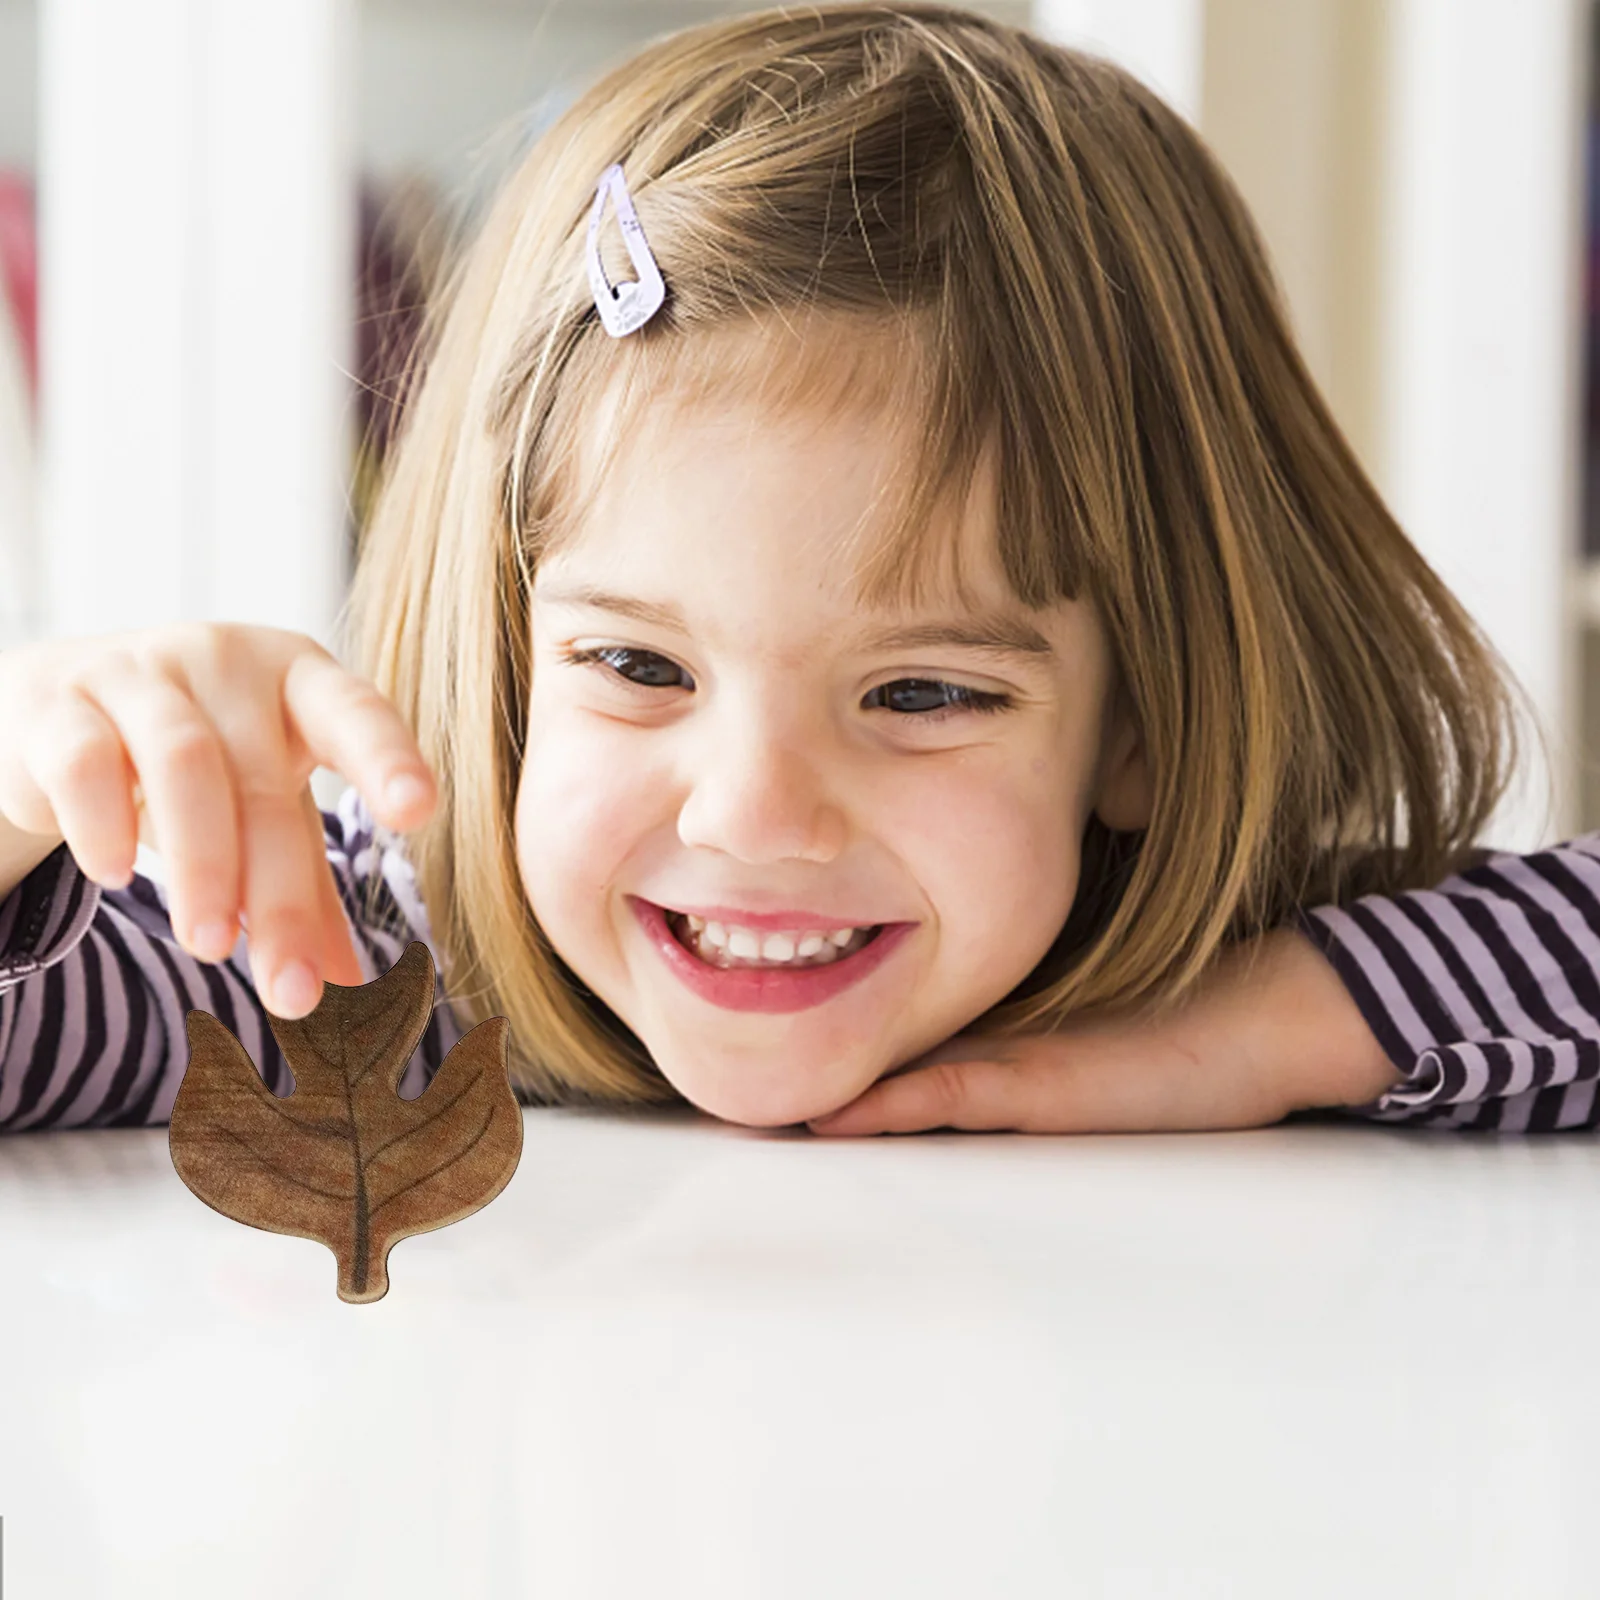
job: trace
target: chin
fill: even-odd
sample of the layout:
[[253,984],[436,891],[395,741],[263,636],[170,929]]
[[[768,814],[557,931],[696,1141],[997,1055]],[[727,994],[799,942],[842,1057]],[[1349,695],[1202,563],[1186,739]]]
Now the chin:
[[817,1084],[798,1082],[760,1084],[734,1071],[714,1081],[707,1081],[703,1072],[679,1076],[657,1058],[665,1077],[699,1110],[726,1122],[754,1128],[778,1128],[796,1125],[838,1109],[858,1096],[866,1087],[823,1091]]

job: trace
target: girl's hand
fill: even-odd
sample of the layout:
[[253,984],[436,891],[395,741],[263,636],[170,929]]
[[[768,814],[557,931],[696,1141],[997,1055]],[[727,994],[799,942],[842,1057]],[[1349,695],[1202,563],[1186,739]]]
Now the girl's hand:
[[[324,830],[308,778],[319,763],[350,776],[380,821],[397,829],[421,825],[435,802],[434,784],[413,738],[391,702],[306,635],[267,627],[189,622],[156,629],[24,646],[0,653],[0,816],[26,832],[64,839],[84,874],[107,887],[122,888],[132,878],[137,842],[159,851],[168,870],[171,919],[179,942],[200,960],[222,961],[236,943],[241,910],[247,921],[252,971],[264,1003],[279,1016],[303,1016],[320,1001],[322,978],[354,986],[364,982],[325,853]],[[385,797],[391,779],[418,778],[423,791],[397,806]],[[297,985],[289,969],[302,962],[310,969]]]
[[960,1034],[876,1083],[848,1106],[808,1124],[815,1133],[849,1135],[941,1128],[1042,1133],[1236,1129],[1269,1125],[1297,1110],[1373,1101],[1400,1078],[1327,960],[1298,932],[1282,929],[1226,953],[1193,995],[1165,1017],[1106,1014],[1056,1033],[1005,1038]]

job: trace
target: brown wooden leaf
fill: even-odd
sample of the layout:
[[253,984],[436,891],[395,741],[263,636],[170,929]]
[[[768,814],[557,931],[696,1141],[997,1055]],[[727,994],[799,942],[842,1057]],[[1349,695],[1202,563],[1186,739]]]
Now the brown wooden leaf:
[[303,1019],[267,1018],[294,1074],[296,1089],[285,1099],[272,1095],[239,1039],[209,1011],[188,1011],[189,1061],[172,1110],[168,1144],[177,1174],[200,1199],[224,1215],[253,1227],[320,1240],[337,1256],[339,1298],[356,1304],[380,1299],[388,1290],[387,1255],[399,1239],[457,1222],[484,1206],[509,1183],[520,1158],[524,1128],[507,1069],[508,1020],[490,1017],[458,1041],[423,1094],[411,1102],[398,1097],[398,1083],[431,1018],[435,970],[426,944],[414,940],[386,975],[360,987],[326,983],[319,1004]]

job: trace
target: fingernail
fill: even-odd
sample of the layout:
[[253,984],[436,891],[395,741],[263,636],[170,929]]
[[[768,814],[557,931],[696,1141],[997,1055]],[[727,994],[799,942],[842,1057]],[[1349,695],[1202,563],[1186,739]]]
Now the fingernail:
[[271,990],[275,1000],[274,1008],[279,1015],[304,1014],[312,1009],[317,999],[319,984],[316,974],[306,962],[296,960],[286,964],[278,973]]
[[385,789],[385,802],[393,812],[403,812],[422,802],[428,794],[427,786],[419,779],[413,776],[401,776],[390,780]]

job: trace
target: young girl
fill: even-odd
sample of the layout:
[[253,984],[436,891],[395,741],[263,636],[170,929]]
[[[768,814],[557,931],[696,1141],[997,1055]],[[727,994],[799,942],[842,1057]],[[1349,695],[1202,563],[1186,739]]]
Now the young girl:
[[[1248,1127],[1321,1106],[1384,1120],[1525,1130],[1593,1125],[1600,1046],[1600,840],[1474,862],[1472,848],[1513,770],[1512,699],[1487,646],[1387,513],[1304,371],[1260,242],[1237,194],[1190,127],[1115,66],[956,9],[884,3],[769,11],[665,37],[596,84],[521,161],[449,286],[349,597],[351,672],[300,634],[196,624],[11,651],[0,670],[0,1128],[164,1123],[186,1063],[184,1011],[209,1009],[242,1039],[277,1094],[291,1082],[263,1014],[304,1015],[329,980],[368,983],[421,938],[441,971],[440,1004],[402,1093],[418,1094],[464,1026],[506,1015],[518,1088],[529,1102],[689,1102],[723,1119],[849,1133],[945,1126],[1040,1131]],[[353,779],[335,813],[317,813],[305,782],[319,762]],[[162,850],[170,891],[131,872],[138,838]]]

